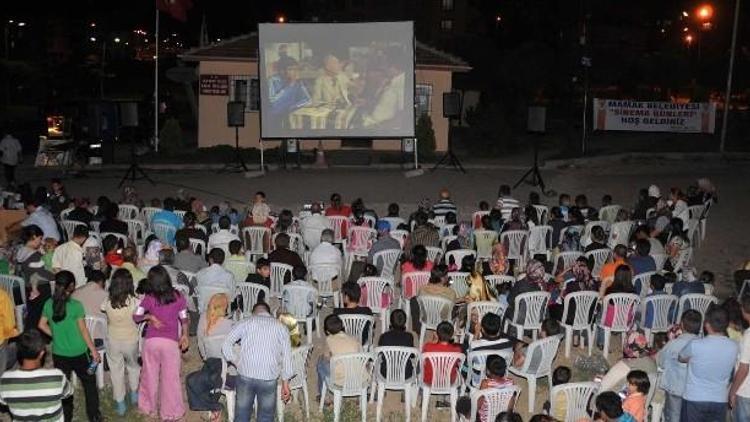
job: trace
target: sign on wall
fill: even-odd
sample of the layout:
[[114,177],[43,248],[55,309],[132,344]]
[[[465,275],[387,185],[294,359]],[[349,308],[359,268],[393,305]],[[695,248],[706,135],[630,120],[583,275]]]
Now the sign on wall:
[[229,96],[229,75],[222,75],[204,74],[200,76],[200,95],[204,95]]
[[594,99],[593,116],[594,130],[609,130],[659,132],[706,133],[713,134],[715,129],[716,107],[714,103],[680,103],[601,99]]

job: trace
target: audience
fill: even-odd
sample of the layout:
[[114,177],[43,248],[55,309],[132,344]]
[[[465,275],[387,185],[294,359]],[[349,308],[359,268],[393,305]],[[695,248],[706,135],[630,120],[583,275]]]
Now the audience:
[[343,385],[345,374],[343,367],[338,367],[331,380],[331,367],[330,362],[331,358],[341,355],[362,352],[362,345],[359,340],[351,336],[344,331],[344,326],[342,320],[335,314],[327,316],[324,322],[324,328],[326,336],[326,349],[319,359],[316,366],[318,381],[317,393],[323,395],[323,382],[332,383],[339,386]]
[[[174,259],[174,267],[181,271],[187,271],[191,273],[196,273],[207,266],[205,259],[200,255],[194,253],[189,241],[189,239],[185,233],[178,233],[176,236],[176,245],[177,253]],[[237,242],[241,244],[238,239]]]
[[52,271],[56,273],[63,271],[68,271],[74,275],[76,287],[79,287],[85,284],[87,280],[83,263],[84,257],[83,245],[89,237],[89,232],[87,227],[77,225],[74,229],[72,239],[56,248],[52,257]]
[[595,404],[599,419],[604,422],[636,422],[635,418],[624,410],[622,404],[622,400],[617,393],[610,391],[604,391],[597,396],[595,400]]
[[199,271],[195,276],[197,287],[199,308],[204,309],[210,298],[214,293],[221,292],[225,293],[230,300],[230,302],[234,300],[236,288],[236,284],[234,275],[223,267],[224,259],[224,252],[219,248],[214,248],[209,253],[208,258],[209,266]]
[[208,241],[207,248],[209,251],[215,248],[220,248],[226,253],[228,253],[228,244],[234,240],[240,240],[238,236],[230,232],[231,224],[230,218],[226,216],[221,216],[218,220],[218,224],[219,230],[209,236]]
[[76,289],[71,295],[72,299],[78,300],[83,306],[86,315],[97,316],[101,316],[101,307],[108,296],[105,287],[106,277],[102,271],[94,270],[89,271],[88,283]]
[[639,370],[634,370],[627,374],[627,394],[622,404],[623,410],[632,416],[638,422],[644,422],[647,414],[646,403],[647,396],[651,387],[650,381],[647,373]]
[[[275,243],[275,248],[268,256],[269,261],[272,263],[281,263],[289,265],[293,267],[298,266],[305,266],[300,256],[295,252],[289,249],[290,247],[290,238],[288,234],[284,233],[281,233],[276,236]],[[286,284],[289,280],[285,280]]]

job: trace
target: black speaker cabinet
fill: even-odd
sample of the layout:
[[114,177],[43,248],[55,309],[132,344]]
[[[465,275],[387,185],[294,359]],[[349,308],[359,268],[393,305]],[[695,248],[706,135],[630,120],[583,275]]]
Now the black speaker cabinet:
[[124,102],[119,104],[120,110],[120,123],[121,127],[138,127],[138,104],[135,102]]
[[458,92],[444,92],[443,95],[443,117],[451,119],[457,119],[461,117],[461,94]]
[[227,103],[227,125],[230,127],[245,127],[245,106],[244,102],[240,101],[231,101]]

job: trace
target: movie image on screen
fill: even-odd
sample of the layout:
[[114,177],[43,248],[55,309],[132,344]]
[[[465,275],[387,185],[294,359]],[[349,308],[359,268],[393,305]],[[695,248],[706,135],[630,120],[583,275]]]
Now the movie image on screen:
[[261,137],[266,138],[339,138],[354,137],[377,138],[414,137],[414,39],[412,22],[379,22],[367,23],[259,24],[259,64],[261,96]]

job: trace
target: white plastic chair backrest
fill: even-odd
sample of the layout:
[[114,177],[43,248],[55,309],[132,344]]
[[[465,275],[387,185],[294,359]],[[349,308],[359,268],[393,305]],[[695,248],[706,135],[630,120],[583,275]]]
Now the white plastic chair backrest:
[[564,301],[563,315],[561,320],[564,324],[568,320],[571,309],[571,304],[575,304],[575,313],[571,327],[574,329],[579,329],[589,327],[593,321],[594,315],[591,308],[595,307],[599,299],[599,294],[595,291],[578,291],[566,295]]
[[472,256],[476,257],[476,251],[469,249],[457,249],[455,250],[449,251],[445,253],[445,261],[446,265],[455,264],[458,268],[462,268],[462,262],[464,257],[468,256]]
[[403,218],[399,217],[383,217],[379,219],[388,222],[390,226],[390,231],[398,230],[398,227],[402,224],[406,224],[406,222]]
[[590,221],[585,224],[583,233],[581,238],[591,238],[591,232],[594,227],[598,226],[602,228],[606,233],[609,228],[609,224],[607,221],[599,220],[593,220],[595,221]]
[[606,326],[613,331],[626,331],[632,326],[635,316],[635,312],[640,302],[640,298],[638,295],[629,293],[613,293],[605,296],[602,300],[601,325],[604,325],[608,306],[614,306],[614,317],[611,324]]
[[367,296],[364,298],[366,306],[370,307],[373,311],[378,312],[384,308],[383,297],[384,293],[391,293],[391,280],[384,277],[362,277],[357,280],[358,285],[365,288]]
[[[555,335],[531,342],[528,347],[523,365],[520,369],[520,372],[534,375],[538,377],[551,374],[551,367],[558,350],[562,335]],[[533,359],[534,356],[541,352],[541,359]]]
[[619,212],[622,208],[620,205],[609,205],[602,207],[599,211],[599,220],[605,221],[609,224],[613,224]]
[[551,249],[551,237],[553,229],[551,226],[543,225],[539,225],[530,228],[529,231],[528,249],[531,254],[537,254],[544,253]]
[[486,377],[486,361],[489,356],[493,355],[502,357],[506,362],[506,366],[512,365],[513,357],[513,353],[512,349],[485,349],[483,350],[469,350],[467,356],[466,360],[468,368],[466,383],[466,386],[470,388],[479,388],[479,383],[474,384],[476,376],[474,375],[479,374],[479,382]]
[[334,294],[332,280],[340,275],[341,268],[339,265],[333,264],[317,264],[309,266],[310,273],[310,277],[317,282],[319,296],[329,297]]
[[599,390],[599,383],[593,382],[577,382],[573,383],[567,383],[553,386],[550,395],[550,409],[555,409],[558,401],[561,396],[565,398],[566,410],[564,421],[577,421],[584,418],[588,419],[590,416],[588,412],[592,400]]
[[516,281],[516,277],[509,275],[484,275],[485,282],[496,290],[499,285],[503,284],[508,283],[512,286]]
[[391,230],[389,234],[393,238],[398,241],[401,247],[401,249],[403,249],[407,238],[409,236],[409,232],[405,230]]
[[475,390],[470,393],[471,405],[471,413],[473,421],[479,420],[476,416],[479,411],[479,400],[482,399],[484,404],[484,419],[481,420],[494,421],[498,414],[509,410],[510,401],[515,397],[516,399],[520,396],[521,388],[515,385],[502,388],[491,388],[480,390]]
[[677,321],[680,321],[682,315],[686,310],[690,309],[698,311],[701,315],[703,321],[705,317],[705,313],[712,304],[718,303],[718,299],[714,296],[705,294],[695,293],[690,294],[685,294],[679,297],[679,310],[677,318]]
[[444,226],[446,223],[446,217],[443,215],[438,215],[440,216],[436,216],[432,219],[430,221],[434,226],[440,227]]
[[[297,233],[285,232],[285,233],[289,238],[289,244],[288,249],[295,252],[301,256],[305,250],[304,245],[304,241],[301,235]],[[275,245],[276,238],[280,233],[274,233],[271,238],[271,245]]]
[[369,251],[369,250],[377,237],[377,231],[369,227],[359,226],[350,226],[348,233],[348,244],[352,247],[359,251]]
[[490,211],[477,211],[473,213],[472,218],[472,228],[474,229],[478,229],[482,227],[481,220],[483,216],[491,214],[490,213]]
[[[416,368],[419,355],[419,350],[414,347],[388,346],[382,346],[374,348],[375,362],[375,370],[376,378],[387,386],[405,386],[410,383],[413,383],[416,379],[416,370],[413,369],[410,378],[406,377],[408,363],[412,362],[412,368]],[[385,363],[386,372],[384,377],[380,370],[382,361]]]
[[206,242],[201,239],[193,238],[188,238],[189,242],[192,252],[200,256],[206,256],[207,252]]
[[74,220],[60,220],[60,224],[64,230],[67,239],[73,239],[73,234],[75,227],[80,226],[89,227],[86,223]]
[[389,278],[393,278],[399,259],[402,253],[401,249],[390,249],[377,252],[373,255],[373,264],[377,266],[380,265],[382,266],[381,276]]
[[359,395],[363,389],[367,389],[370,384],[370,376],[372,368],[373,355],[370,353],[355,353],[351,354],[345,354],[333,356],[330,361],[330,372],[332,376],[331,382],[333,382],[333,375],[339,373],[345,374],[343,385],[337,385],[336,387],[341,390],[342,396]]
[[90,336],[92,341],[95,339],[103,339],[106,343],[107,335],[107,321],[106,317],[102,316],[90,315],[85,315],[85,324]]
[[457,374],[465,359],[465,354],[457,352],[427,352],[421,354],[421,368],[425,367],[426,362],[430,362],[432,373],[432,377],[430,385],[432,394],[448,394],[453,389],[457,388],[461,381],[461,377]]
[[306,385],[307,379],[307,364],[312,347],[310,344],[305,344],[292,349],[292,363],[294,376],[289,381],[290,389],[298,389]]
[[173,225],[162,223],[153,223],[152,226],[152,230],[159,240],[166,244],[170,244],[169,239],[174,239],[176,231]]
[[243,282],[236,282],[237,290],[237,294],[242,297],[244,313],[245,315],[249,315],[257,302],[258,298],[260,292],[264,292],[264,300],[269,301],[270,289],[263,285],[255,283]]
[[66,209],[65,209],[60,212],[60,220],[63,221],[67,220],[69,215],[75,208],[76,207],[71,207]]
[[522,230],[508,230],[500,234],[500,240],[503,245],[507,245],[507,253],[506,255],[508,259],[522,259],[526,256],[525,249],[525,244],[528,243],[528,231]]
[[22,303],[26,304],[25,280],[21,277],[9,275],[0,275],[0,286],[5,290],[12,302],[14,297],[14,286],[18,285],[19,289],[22,299]]
[[627,245],[629,242],[630,234],[634,225],[634,221],[621,221],[612,223],[610,227],[610,232],[607,244],[610,248],[614,248],[616,245],[621,244]]
[[663,270],[665,264],[669,257],[666,253],[651,253],[650,256],[654,259],[656,266],[656,270],[659,271]]
[[456,294],[457,298],[461,298],[465,296],[469,290],[468,281],[471,273],[465,272],[449,272],[447,275],[449,280],[450,286]]
[[118,219],[123,221],[137,218],[139,214],[139,210],[137,206],[126,204],[118,204]]
[[[345,332],[356,339],[362,340],[365,345],[370,345],[372,344],[374,321],[374,317],[370,315],[352,314],[340,314],[339,317],[343,324]],[[369,327],[367,339],[363,335],[365,327]]]
[[362,217],[370,228],[374,228],[376,224],[377,220],[375,217],[369,214],[366,214]]
[[220,230],[219,225],[218,223],[212,223],[211,226],[211,234],[216,233]]
[[651,404],[657,390],[661,385],[661,381],[663,374],[658,369],[656,373],[647,373],[650,383],[650,387],[645,404],[645,408],[648,409]]
[[608,248],[604,249],[598,249],[589,251],[584,254],[585,257],[590,259],[593,257],[594,264],[591,273],[594,278],[598,279],[604,266],[610,259],[612,255],[612,251]]
[[[298,285],[288,285],[283,287],[282,292],[282,296],[286,291],[286,297],[285,310],[299,320],[303,321],[307,318],[310,317],[309,312],[312,308],[312,315],[315,315],[318,293],[315,287]],[[312,296],[312,304],[308,299]]]
[[327,216],[330,227],[334,232],[334,243],[340,243],[343,239],[343,233],[348,231],[349,223],[349,218],[345,216]]
[[449,244],[454,240],[458,239],[458,236],[454,235],[449,235],[451,236],[445,236],[440,239],[441,248],[444,252],[447,248],[448,244]]
[[150,223],[154,215],[162,210],[161,208],[151,207],[145,207],[141,209],[140,214],[140,218],[148,228],[150,225]]
[[650,282],[651,276],[655,274],[655,271],[648,271],[637,275],[633,277],[632,283],[635,291],[639,293],[642,301],[646,297],[650,290]]
[[548,220],[549,213],[549,209],[547,206],[543,205],[533,205],[534,209],[535,209],[538,221],[539,224],[542,225],[546,224]]
[[173,210],[174,214],[178,216],[181,219],[179,220],[183,220],[185,215],[186,215],[187,211],[183,210]]
[[101,223],[100,221],[91,221],[89,224],[92,232],[98,234],[99,234],[100,230],[99,228]]
[[519,313],[521,310],[521,303],[525,303],[525,312],[522,325],[526,329],[540,329],[545,315],[548,301],[551,293],[538,291],[536,292],[529,292],[520,294],[515,297],[513,321],[519,321]]
[[122,220],[128,224],[128,235],[135,245],[143,242],[146,237],[145,226],[143,222],[137,219],[132,219],[130,220]]
[[111,236],[109,235],[114,236],[118,239],[118,243],[120,243],[125,248],[128,244],[128,237],[120,233],[110,232],[104,232],[99,234],[99,238],[103,241],[106,237]]
[[656,295],[645,297],[642,301],[641,321],[640,322],[642,327],[645,327],[646,323],[646,309],[650,303],[653,309],[652,314],[653,315],[651,325],[649,329],[656,331],[665,331],[671,327],[672,323],[670,316],[670,310],[675,308],[678,304],[678,298],[673,295]]
[[687,207],[689,219],[699,219],[703,216],[705,209],[705,205],[700,204],[702,205],[695,205]]
[[478,318],[477,320],[480,321],[482,320],[483,316],[489,313],[493,313],[501,317],[503,316],[505,309],[499,302],[495,301],[477,301],[475,302],[469,302],[467,306],[467,317],[470,321],[474,313],[476,313]]
[[250,226],[242,229],[242,239],[246,250],[253,253],[264,253],[268,252],[270,248],[269,244],[271,236],[271,231],[269,228],[261,226]]
[[[480,258],[488,258],[492,256],[492,251],[493,241],[495,241],[499,238],[497,232],[490,230],[479,229],[479,230],[474,231],[473,235],[475,239],[475,247],[477,254]],[[480,243],[482,247],[480,250]]]
[[700,240],[700,220],[696,219],[691,219],[687,221],[687,225],[685,228],[687,232],[686,236],[690,244],[697,244]]
[[427,251],[427,259],[435,264],[437,264],[440,260],[442,256],[443,252],[441,248],[437,247],[429,246],[426,247]]
[[449,320],[451,311],[454,305],[452,301],[443,297],[426,295],[419,295],[417,299],[420,309],[420,321],[421,323],[430,327],[436,327],[441,321],[446,320],[445,315]]
[[401,281],[401,291],[403,299],[410,299],[417,295],[421,287],[429,283],[431,273],[428,271],[418,271],[414,272],[410,272],[402,274]]
[[272,262],[270,266],[271,274],[270,273],[271,294],[276,296],[280,295],[282,290],[287,272],[291,276],[293,268],[291,265],[276,262]]
[[558,243],[562,243],[565,238],[566,233],[570,231],[573,232],[577,232],[581,234],[581,239],[583,236],[584,226],[582,225],[571,225],[563,228],[560,232],[560,238],[558,239]]

